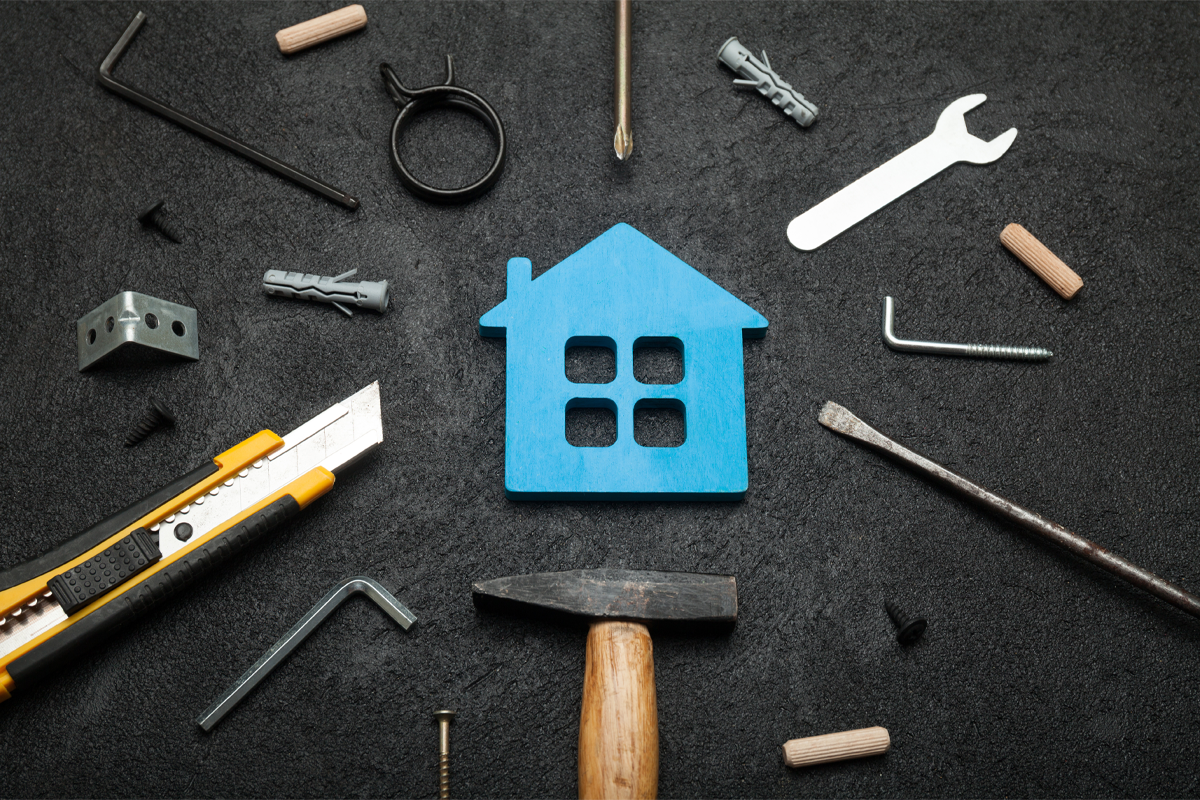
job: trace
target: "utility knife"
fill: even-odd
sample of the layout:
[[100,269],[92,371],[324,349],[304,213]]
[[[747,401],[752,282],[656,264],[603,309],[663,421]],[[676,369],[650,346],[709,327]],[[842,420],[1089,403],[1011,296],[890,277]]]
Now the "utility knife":
[[0,573],[0,700],[67,660],[76,660],[113,631],[245,548],[334,487],[335,474],[382,443],[379,385],[376,381],[282,437],[266,429],[39,557]]

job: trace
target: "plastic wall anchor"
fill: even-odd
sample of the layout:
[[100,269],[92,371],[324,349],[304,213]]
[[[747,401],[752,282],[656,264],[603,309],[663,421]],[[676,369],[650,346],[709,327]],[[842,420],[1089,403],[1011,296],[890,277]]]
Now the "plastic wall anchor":
[[263,289],[268,294],[295,299],[303,299],[331,303],[348,316],[353,316],[353,312],[346,306],[355,306],[383,313],[387,311],[390,297],[388,283],[384,281],[369,281],[349,282],[345,280],[356,274],[357,270],[353,269],[335,277],[324,276],[279,270],[268,270],[263,277]]
[[718,50],[718,59],[737,74],[740,79],[734,81],[735,85],[755,89],[803,127],[808,127],[814,122],[819,109],[774,72],[764,50],[761,61],[753,56],[747,48],[740,43],[736,37],[730,37]]

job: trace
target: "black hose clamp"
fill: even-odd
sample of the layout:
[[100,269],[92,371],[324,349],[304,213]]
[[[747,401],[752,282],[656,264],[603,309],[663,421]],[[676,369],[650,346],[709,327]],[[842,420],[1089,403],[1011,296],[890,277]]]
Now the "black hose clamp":
[[[497,182],[503,171],[506,157],[506,143],[503,124],[492,106],[480,96],[466,89],[453,85],[454,78],[452,57],[447,54],[447,76],[444,84],[409,90],[400,81],[391,66],[386,63],[380,64],[380,72],[383,77],[386,89],[399,107],[391,132],[391,159],[399,180],[410,192],[424,200],[437,203],[456,203],[469,201],[485,193]],[[448,107],[468,112],[483,121],[495,138],[497,147],[495,159],[485,174],[475,182],[459,188],[447,189],[431,186],[417,179],[404,165],[399,155],[399,144],[402,133],[419,114],[437,107]]]

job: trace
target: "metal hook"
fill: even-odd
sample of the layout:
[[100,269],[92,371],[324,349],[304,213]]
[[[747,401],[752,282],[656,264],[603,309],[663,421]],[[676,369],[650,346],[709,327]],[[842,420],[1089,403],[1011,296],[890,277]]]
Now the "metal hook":
[[[389,64],[381,63],[379,68],[387,91],[399,108],[391,133],[391,159],[400,181],[412,193],[427,201],[441,203],[456,203],[471,200],[489,190],[498,180],[504,168],[506,157],[506,141],[502,122],[492,106],[480,96],[466,89],[454,85],[454,69],[452,55],[446,55],[446,83],[411,90],[403,84]],[[481,178],[469,185],[453,189],[438,188],[420,181],[404,166],[399,154],[399,142],[402,133],[418,114],[436,107],[450,107],[470,113],[483,121],[496,139],[497,152],[493,163]]]

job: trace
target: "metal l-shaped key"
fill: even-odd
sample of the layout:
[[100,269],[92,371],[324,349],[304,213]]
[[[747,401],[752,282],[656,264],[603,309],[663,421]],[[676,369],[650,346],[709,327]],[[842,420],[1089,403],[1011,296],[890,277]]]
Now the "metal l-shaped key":
[[988,143],[967,132],[964,114],[984,102],[987,95],[975,94],[954,100],[940,115],[933,134],[794,219],[789,224],[787,234],[792,246],[802,250],[813,250],[953,164],[964,161],[977,164],[991,163],[1003,156],[1015,139],[1017,131],[1014,127]]

